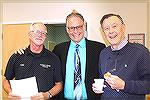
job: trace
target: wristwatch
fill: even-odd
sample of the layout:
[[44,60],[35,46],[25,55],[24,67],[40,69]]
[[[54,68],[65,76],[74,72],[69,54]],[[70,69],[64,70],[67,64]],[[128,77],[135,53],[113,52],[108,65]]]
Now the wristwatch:
[[52,96],[50,92],[48,91],[49,100],[51,97],[52,99]]

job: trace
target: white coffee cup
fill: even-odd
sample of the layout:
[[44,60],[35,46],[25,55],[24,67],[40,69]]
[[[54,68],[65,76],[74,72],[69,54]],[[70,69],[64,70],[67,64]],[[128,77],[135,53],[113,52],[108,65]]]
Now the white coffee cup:
[[104,79],[94,79],[95,85],[95,86],[99,91],[103,91],[104,83]]

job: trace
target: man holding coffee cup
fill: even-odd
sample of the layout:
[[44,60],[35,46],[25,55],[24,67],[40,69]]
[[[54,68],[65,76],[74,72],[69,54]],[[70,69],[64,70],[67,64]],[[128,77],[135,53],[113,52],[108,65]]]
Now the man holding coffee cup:
[[104,90],[103,91],[99,88],[101,84],[97,85],[96,84],[98,83],[94,83],[92,88],[94,92],[99,94],[100,93],[102,94],[101,98],[104,100],[145,100],[145,98],[146,94],[150,94],[150,53],[148,49],[142,45],[137,43],[129,43],[125,37],[125,25],[122,18],[118,15],[114,14],[107,14],[102,17],[102,18],[100,22],[101,26],[102,29],[106,37],[106,38],[110,44],[111,45],[102,50],[99,58],[100,74],[100,78],[104,78],[106,87],[102,89]]

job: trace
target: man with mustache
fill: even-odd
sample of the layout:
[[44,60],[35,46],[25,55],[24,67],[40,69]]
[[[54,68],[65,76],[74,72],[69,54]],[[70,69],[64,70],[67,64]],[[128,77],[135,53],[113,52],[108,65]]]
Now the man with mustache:
[[[59,93],[62,89],[63,88],[62,79],[61,66],[59,58],[53,53],[48,50],[44,47],[44,42],[46,38],[47,29],[45,25],[44,24],[40,22],[36,22],[36,23],[31,24],[30,29],[28,34],[30,43],[28,47],[24,50],[24,54],[13,54],[10,58],[7,64],[6,70],[4,75],[5,77],[3,81],[3,86],[4,90],[8,93],[8,99],[17,100],[22,98],[12,93],[12,90],[9,81],[10,80],[14,79],[17,80],[28,78],[35,76],[36,78],[38,89],[38,91],[39,93],[30,97],[28,97],[28,99],[35,100],[54,99],[52,98]],[[23,98],[21,99],[25,99],[27,98]]]

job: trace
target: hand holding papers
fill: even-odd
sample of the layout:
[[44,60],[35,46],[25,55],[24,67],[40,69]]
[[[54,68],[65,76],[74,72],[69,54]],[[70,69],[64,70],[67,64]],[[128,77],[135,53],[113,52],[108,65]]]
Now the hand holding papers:
[[32,78],[28,78],[19,80],[10,80],[11,87],[12,89],[12,93],[16,95],[21,97],[23,99],[30,99],[30,97],[38,93],[37,83],[36,82],[36,78],[34,77],[30,77]]

